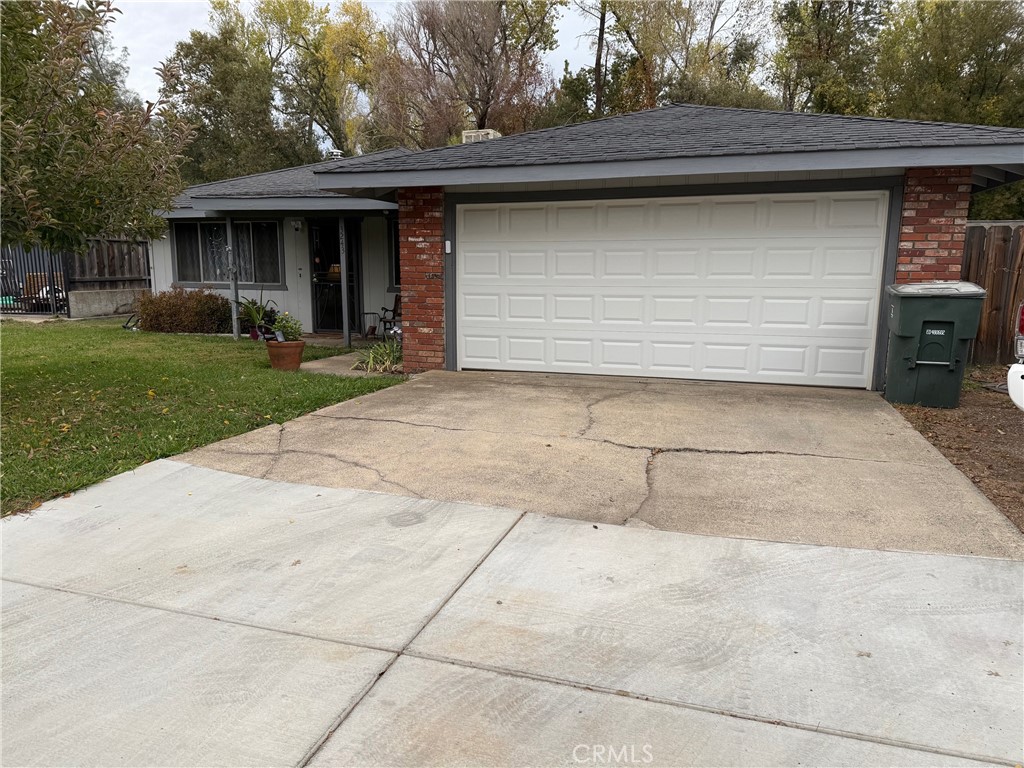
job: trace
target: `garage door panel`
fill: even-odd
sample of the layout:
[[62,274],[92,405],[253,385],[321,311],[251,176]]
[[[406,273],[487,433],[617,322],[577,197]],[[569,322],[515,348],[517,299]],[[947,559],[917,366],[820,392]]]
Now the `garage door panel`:
[[480,206],[479,216],[465,216],[478,206],[460,206],[457,213],[458,358],[460,367],[586,372],[867,387],[869,383],[881,279],[886,193],[871,192],[671,200],[665,199]]
[[677,333],[684,329],[703,328],[724,333],[748,332],[753,328],[767,329],[770,333],[802,335],[827,329],[834,336],[872,338],[877,310],[877,296],[867,291],[842,291],[838,289],[822,289],[819,295],[809,296],[781,287],[764,288],[760,295],[752,295],[748,289],[728,286],[710,288],[702,295],[694,291],[665,293],[644,287],[618,285],[614,294],[605,295],[588,286],[560,287],[547,294],[523,292],[492,286],[490,291],[464,289],[459,298],[460,316],[475,327],[496,329],[505,326],[520,328],[552,329],[577,327],[582,323],[614,330],[618,325],[631,332],[638,326],[651,333]]
[[[499,270],[489,276],[494,277],[537,279],[543,280],[549,277],[549,253],[545,250],[524,250],[513,248],[504,251],[506,267],[503,272]],[[467,277],[478,277],[480,272],[467,273]]]
[[817,341],[759,340],[755,343],[723,338],[697,340],[608,339],[577,338],[567,332],[553,336],[464,337],[460,351],[464,367],[520,371],[543,371],[570,373],[591,372],[613,375],[641,375],[659,377],[686,377],[725,381],[791,383],[804,384],[810,377],[821,386],[862,386],[863,368],[871,352],[868,344],[824,345]]
[[886,210],[883,204],[883,198],[875,194],[868,193],[863,195],[854,195],[838,196],[829,200],[827,223],[829,229],[849,228],[861,229],[866,228],[879,229],[883,227]]
[[768,240],[756,244],[740,239],[724,239],[701,245],[695,239],[683,244],[655,239],[639,247],[637,242],[599,242],[575,241],[562,247],[524,248],[522,244],[496,242],[493,249],[470,248],[459,252],[465,263],[460,271],[464,277],[528,283],[553,280],[570,283],[591,280],[645,284],[667,280],[676,283],[718,281],[728,283],[752,283],[763,279],[790,284],[833,284],[840,286],[859,284],[874,287],[882,259],[880,243],[859,238],[817,238],[814,245],[791,240],[784,241]]
[[508,209],[508,224],[506,231],[508,238],[515,242],[520,242],[527,239],[538,237],[545,238],[547,231],[547,209],[543,206],[520,206],[515,208]]
[[859,279],[872,280],[880,272],[881,258],[881,249],[876,245],[865,244],[860,247],[851,247],[847,244],[843,246],[823,247],[824,256],[822,277],[836,280],[844,280]]

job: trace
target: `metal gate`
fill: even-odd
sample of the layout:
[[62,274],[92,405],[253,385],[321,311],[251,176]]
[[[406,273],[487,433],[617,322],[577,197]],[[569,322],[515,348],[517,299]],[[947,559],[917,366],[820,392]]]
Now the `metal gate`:
[[37,246],[33,247],[5,244],[0,251],[0,314],[40,314],[69,316],[67,260],[60,255]]

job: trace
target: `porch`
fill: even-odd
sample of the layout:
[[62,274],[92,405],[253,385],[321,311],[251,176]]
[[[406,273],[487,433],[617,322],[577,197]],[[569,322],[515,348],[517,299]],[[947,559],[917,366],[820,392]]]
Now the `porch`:
[[229,276],[233,263],[239,274],[238,297],[271,302],[274,309],[297,317],[308,334],[316,334],[316,343],[341,346],[358,344],[375,331],[380,336],[382,316],[394,307],[400,289],[396,250],[397,236],[394,215],[387,211],[267,211],[248,211],[242,215],[175,216],[167,236],[153,243],[153,285],[156,292],[178,285],[187,288],[207,288],[232,299],[234,295]]

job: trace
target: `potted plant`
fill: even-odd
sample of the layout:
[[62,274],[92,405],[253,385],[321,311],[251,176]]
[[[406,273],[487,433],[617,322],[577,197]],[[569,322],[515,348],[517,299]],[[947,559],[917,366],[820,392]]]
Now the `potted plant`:
[[298,370],[301,364],[305,342],[301,340],[303,330],[301,322],[287,312],[278,315],[272,327],[272,334],[267,335],[267,347],[271,365],[273,369],[293,371]]
[[250,338],[254,340],[264,339],[269,333],[276,318],[276,311],[270,307],[277,304],[272,300],[263,301],[262,290],[259,301],[253,298],[243,298],[239,303],[239,317],[248,323]]

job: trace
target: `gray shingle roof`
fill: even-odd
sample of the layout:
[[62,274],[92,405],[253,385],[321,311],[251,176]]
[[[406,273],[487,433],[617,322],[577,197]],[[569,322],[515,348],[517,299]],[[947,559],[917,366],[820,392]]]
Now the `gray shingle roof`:
[[384,157],[369,158],[355,166],[344,163],[327,164],[319,172],[356,172],[427,171],[449,169],[604,162],[869,149],[975,146],[1001,144],[1024,144],[1024,129],[860,117],[728,108],[678,104],[579,124],[529,132],[481,142]]
[[175,208],[190,208],[194,199],[221,198],[245,198],[316,197],[339,198],[337,193],[322,191],[317,188],[315,173],[319,171],[355,168],[366,162],[400,156],[410,152],[405,149],[392,149],[374,153],[342,159],[334,159],[311,164],[190,186],[175,200]]

